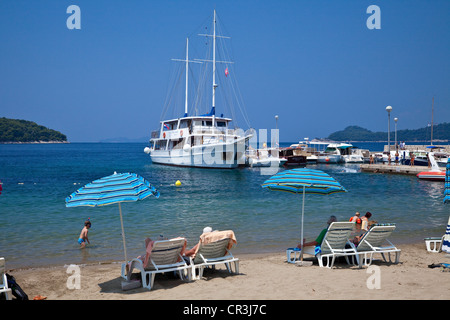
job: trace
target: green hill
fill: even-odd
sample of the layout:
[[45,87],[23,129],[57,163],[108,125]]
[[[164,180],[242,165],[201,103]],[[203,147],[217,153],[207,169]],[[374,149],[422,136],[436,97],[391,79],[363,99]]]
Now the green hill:
[[9,143],[32,142],[67,142],[67,136],[55,130],[50,129],[31,121],[14,119],[9,119],[4,117],[0,119],[0,143]]
[[[328,139],[336,141],[387,141],[387,132],[373,132],[358,126],[349,126],[343,130],[335,132],[329,135]],[[407,141],[411,142],[418,141],[430,141],[431,135],[431,127],[422,128],[413,130],[397,130],[397,141]],[[450,123],[441,123],[433,126],[433,140],[450,140]],[[393,142],[395,136],[395,132],[391,130],[390,137]]]

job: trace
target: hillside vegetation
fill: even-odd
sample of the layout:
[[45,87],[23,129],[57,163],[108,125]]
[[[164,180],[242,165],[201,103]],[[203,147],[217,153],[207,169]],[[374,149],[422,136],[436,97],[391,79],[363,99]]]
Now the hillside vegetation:
[[58,131],[50,129],[31,121],[14,119],[9,119],[4,117],[0,119],[0,143],[9,143],[32,142],[67,142],[67,137],[63,134]]
[[[387,141],[387,132],[373,132],[358,126],[349,126],[343,130],[335,132],[329,135],[328,139],[336,141]],[[413,130],[397,130],[397,141],[407,141],[411,142],[416,141],[429,141],[431,137],[431,126]],[[450,140],[450,123],[441,123],[433,126],[433,140]],[[393,142],[395,136],[395,132],[391,130],[390,137]]]

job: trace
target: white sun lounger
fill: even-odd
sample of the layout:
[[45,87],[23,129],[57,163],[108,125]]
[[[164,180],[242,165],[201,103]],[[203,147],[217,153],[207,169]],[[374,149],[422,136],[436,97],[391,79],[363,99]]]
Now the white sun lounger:
[[[194,258],[190,257],[191,273],[191,277],[196,280],[202,278],[204,268],[210,266],[214,266],[218,264],[224,264],[229,272],[237,274],[239,273],[239,259],[232,254],[230,250],[233,244],[236,243],[233,231],[229,230],[224,231],[215,231],[201,236],[197,251]],[[196,276],[196,269],[200,270],[198,276]],[[231,265],[234,264],[234,273],[232,270]]]
[[129,281],[134,268],[137,268],[141,272],[142,282],[142,286],[150,290],[152,289],[154,282],[155,275],[158,273],[173,272],[177,272],[182,280],[190,281],[190,275],[189,268],[190,268],[181,256],[182,249],[184,248],[186,239],[182,238],[178,238],[176,239],[155,241],[146,267],[144,267],[144,262],[138,258],[132,259],[129,263],[129,270],[127,273],[126,270],[127,264],[122,264],[122,277]]
[[441,237],[429,237],[424,239],[425,241],[426,247],[428,252],[438,253],[443,251],[449,253],[450,253],[450,242],[449,244],[450,236],[450,216],[447,224],[446,233]]
[[[399,261],[401,250],[399,249],[388,240],[388,238],[392,233],[395,230],[396,226],[392,224],[384,224],[382,225],[375,225],[369,229],[369,231],[365,233],[359,242],[356,246],[352,244],[359,256],[359,266],[362,267],[363,261],[366,266],[368,266],[372,263],[374,254],[381,254],[385,262],[392,262],[391,253],[395,253],[395,259],[394,263],[398,263]],[[386,254],[388,255],[389,259],[386,259]],[[360,258],[364,255],[364,259]]]
[[0,259],[0,293],[4,293],[6,297],[6,300],[12,300],[12,292],[10,288],[8,288],[8,284],[6,275],[5,264],[5,260],[2,256]]
[[[329,226],[321,245],[317,247],[305,247],[303,254],[307,254],[316,256],[320,267],[332,268],[337,257],[344,256],[349,264],[348,256],[355,256],[356,252],[354,248],[346,245],[350,236],[354,229],[355,223],[353,222],[332,222]],[[289,248],[287,251],[288,262],[295,264],[301,250],[294,248]],[[326,263],[324,266],[323,260],[326,259]]]

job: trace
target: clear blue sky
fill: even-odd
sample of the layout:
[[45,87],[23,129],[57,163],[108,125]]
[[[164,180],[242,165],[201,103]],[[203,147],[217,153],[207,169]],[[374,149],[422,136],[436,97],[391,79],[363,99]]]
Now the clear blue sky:
[[[434,123],[450,122],[450,0],[390,0],[386,1],[344,0],[337,1],[303,0],[216,0],[153,0],[149,1],[55,0],[30,1],[1,0],[0,8],[0,117],[30,120],[65,133],[71,142],[92,142],[115,137],[137,138],[150,136],[150,131],[157,127],[166,95],[171,60],[183,54],[185,38],[216,10],[231,38],[240,88],[251,125],[257,129],[275,127],[275,114],[279,115],[280,141],[295,141],[308,137],[325,137],[350,125],[358,125],[373,131],[387,131],[387,105],[392,105],[391,126],[393,131],[393,118],[398,117],[398,130],[424,127],[431,122],[431,102],[434,95]],[[66,25],[68,5],[77,4],[81,10],[81,30],[69,30]],[[366,25],[368,6],[376,4],[381,10],[381,29],[369,30]]]

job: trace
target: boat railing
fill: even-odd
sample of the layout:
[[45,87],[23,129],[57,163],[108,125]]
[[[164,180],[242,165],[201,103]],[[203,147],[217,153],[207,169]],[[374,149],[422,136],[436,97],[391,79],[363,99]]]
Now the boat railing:
[[236,133],[234,129],[219,128],[211,127],[195,127],[192,133],[195,134],[199,134],[216,135],[220,134],[227,135],[235,135]]

